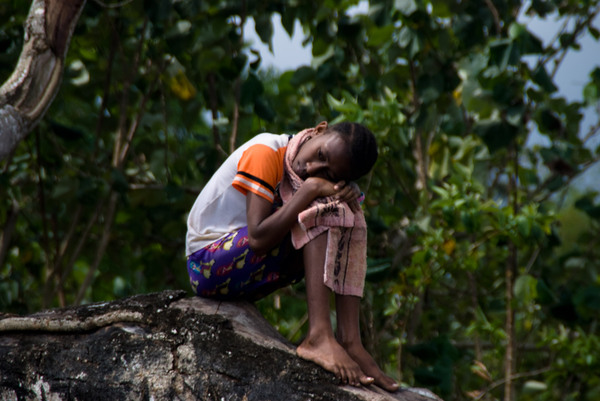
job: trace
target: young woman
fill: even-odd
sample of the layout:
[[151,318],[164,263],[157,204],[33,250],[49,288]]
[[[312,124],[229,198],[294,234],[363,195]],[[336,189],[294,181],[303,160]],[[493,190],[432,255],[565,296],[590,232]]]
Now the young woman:
[[[240,147],[224,162],[199,195],[189,215],[186,248],[191,286],[197,295],[221,299],[242,299],[255,300],[305,277],[309,320],[308,334],[297,349],[298,356],[316,363],[335,374],[342,382],[357,386],[374,383],[389,391],[398,390],[398,384],[383,373],[362,345],[359,328],[359,305],[366,269],[366,226],[359,202],[360,191],[353,181],[370,171],[377,158],[377,147],[373,134],[364,126],[354,123],[340,123],[330,127],[324,122],[315,127],[307,129],[294,136],[266,134],[259,135]],[[329,315],[329,301],[332,290],[335,294],[338,325],[335,337]]]

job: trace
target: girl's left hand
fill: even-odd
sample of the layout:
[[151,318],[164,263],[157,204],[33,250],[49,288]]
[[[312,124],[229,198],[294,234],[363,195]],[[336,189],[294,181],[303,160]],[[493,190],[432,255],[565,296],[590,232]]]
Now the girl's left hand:
[[354,213],[360,210],[360,205],[358,199],[361,193],[360,189],[356,183],[351,181],[352,182],[339,181],[341,182],[336,183],[334,188],[338,191],[334,196],[336,199],[347,203],[350,208]]

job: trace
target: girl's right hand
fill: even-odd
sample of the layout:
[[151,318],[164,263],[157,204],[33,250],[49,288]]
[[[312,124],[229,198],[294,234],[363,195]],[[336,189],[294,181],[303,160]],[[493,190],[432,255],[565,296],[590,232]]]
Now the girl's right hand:
[[360,195],[360,190],[356,184],[352,182],[348,183],[341,181],[336,183],[317,177],[310,177],[304,182],[315,187],[315,192],[316,194],[313,199],[329,196],[335,196],[336,199],[347,203],[350,208],[353,212],[358,212],[360,209],[360,205],[357,200]]
[[317,198],[330,196],[334,195],[340,191],[340,189],[337,185],[341,183],[334,183],[328,180],[318,177],[309,177],[304,181],[303,185],[308,185],[312,192],[315,200]]

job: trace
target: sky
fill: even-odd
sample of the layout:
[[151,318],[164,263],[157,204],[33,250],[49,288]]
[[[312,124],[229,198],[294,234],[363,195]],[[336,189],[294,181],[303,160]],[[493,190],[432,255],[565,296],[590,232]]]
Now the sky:
[[275,13],[273,17],[274,34],[273,37],[273,53],[271,53],[267,45],[263,44],[255,31],[255,25],[253,19],[249,18],[244,28],[244,32],[247,41],[251,42],[254,49],[260,51],[262,60],[261,67],[274,67],[282,71],[287,70],[295,69],[302,65],[310,65],[312,57],[311,45],[304,47],[302,44],[304,37],[301,24],[297,21],[295,23],[294,34],[291,38],[282,26],[280,15]]

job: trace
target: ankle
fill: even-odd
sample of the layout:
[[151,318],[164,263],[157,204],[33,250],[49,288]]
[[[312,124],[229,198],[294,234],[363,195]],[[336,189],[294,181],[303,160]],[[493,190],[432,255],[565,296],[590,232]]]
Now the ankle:
[[349,350],[359,350],[364,349],[364,348],[360,339],[358,338],[345,338],[342,336],[337,336],[336,339],[338,342],[344,349]]
[[328,341],[336,341],[331,330],[321,329],[309,329],[308,333],[302,342],[308,345],[313,346],[321,344]]

